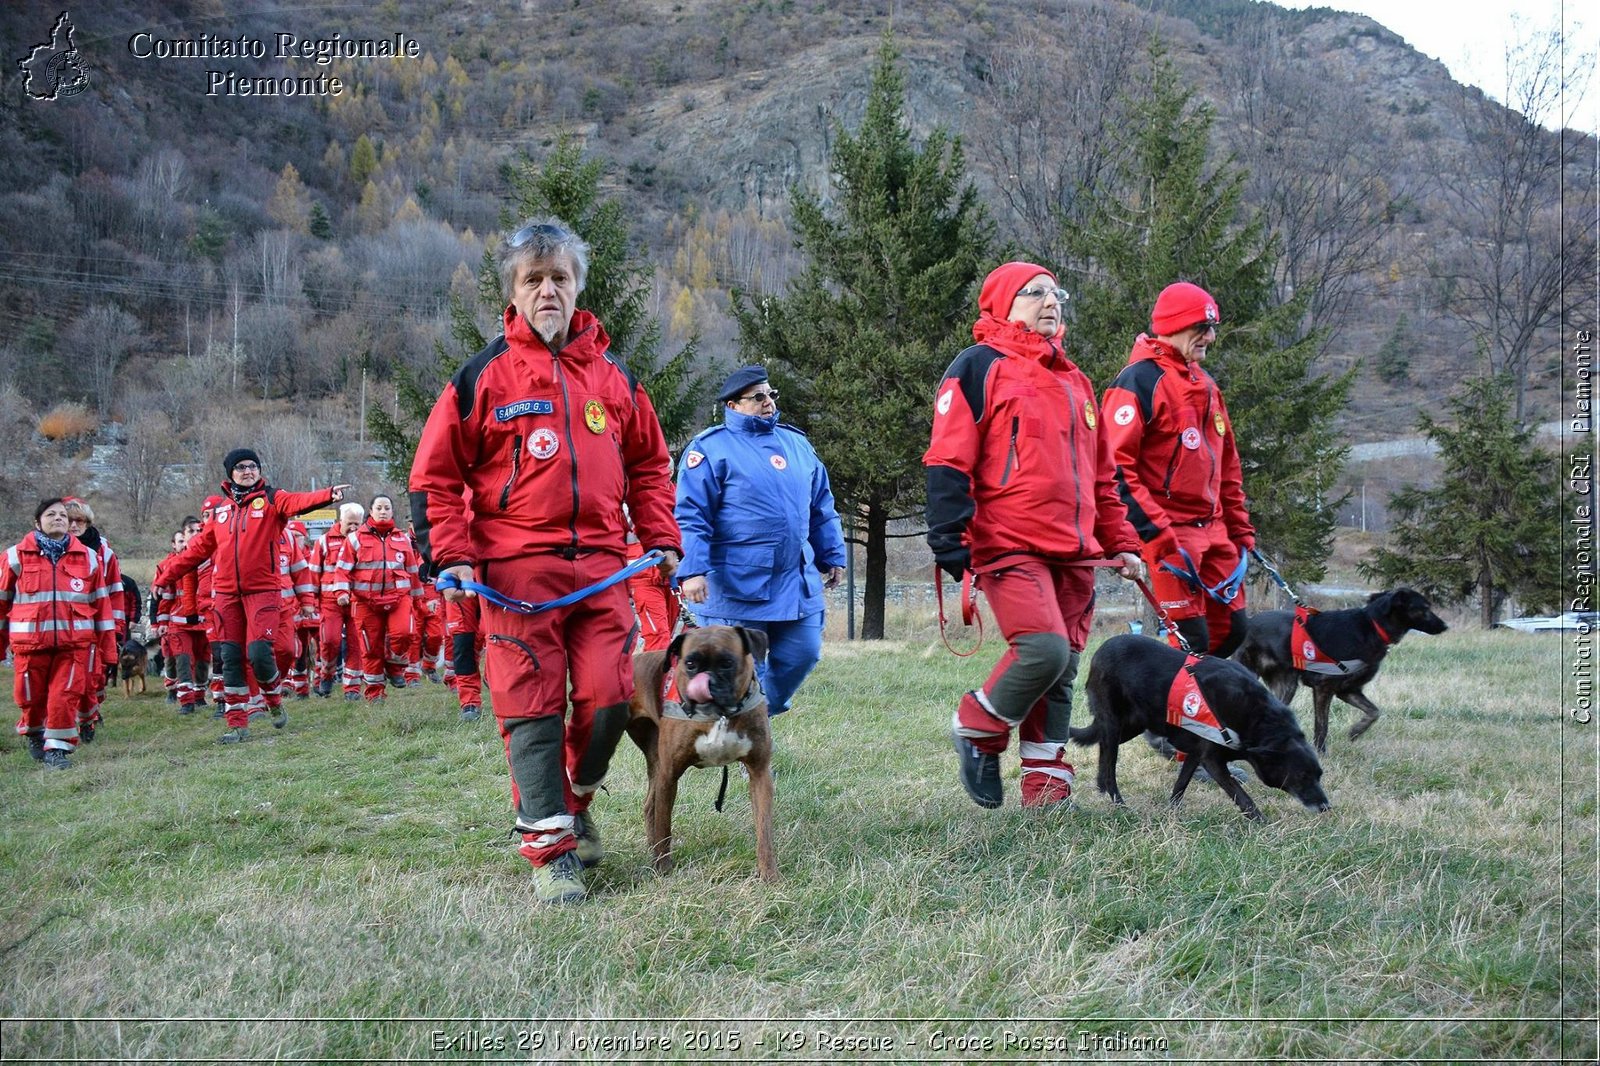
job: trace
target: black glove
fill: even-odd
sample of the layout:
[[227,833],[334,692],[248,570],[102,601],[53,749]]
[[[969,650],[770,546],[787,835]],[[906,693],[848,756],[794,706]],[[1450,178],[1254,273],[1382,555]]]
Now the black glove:
[[936,564],[952,577],[955,581],[960,582],[971,563],[970,551],[963,547],[958,551],[936,556]]

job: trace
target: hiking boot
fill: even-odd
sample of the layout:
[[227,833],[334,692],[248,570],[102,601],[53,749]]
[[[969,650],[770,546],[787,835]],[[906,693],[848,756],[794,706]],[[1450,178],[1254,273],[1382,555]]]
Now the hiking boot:
[[247,727],[240,726],[225,732],[217,739],[219,744],[229,745],[242,743],[248,740],[248,731]]
[[952,741],[958,756],[960,782],[971,799],[980,806],[989,809],[999,808],[1003,803],[1004,793],[1000,774],[999,755],[985,753],[976,748],[969,739],[957,733],[951,733]]
[[176,703],[178,699],[175,691],[169,690],[166,694],[166,701],[169,703]]
[[344,694],[345,701],[350,702],[358,702],[362,699],[361,692],[347,690]]
[[196,711],[198,705],[191,703],[183,703],[179,705],[177,712],[180,716],[186,716],[193,715]]
[[1021,807],[1026,808],[1046,808],[1067,802],[1071,796],[1072,786],[1070,779],[1056,776],[1039,769],[1024,769],[1021,778]]
[[298,700],[309,700],[309,692],[298,692],[295,697]]
[[45,752],[44,742],[42,736],[30,734],[26,737],[27,749],[28,753],[33,760],[41,762],[44,760]]
[[441,680],[436,670],[431,669],[423,672],[428,681],[436,684],[440,683]]
[[[1228,762],[1227,767],[1230,774],[1237,782],[1245,782],[1248,778],[1246,771],[1241,767]],[[1204,767],[1197,767],[1191,781],[1202,783],[1213,783],[1214,779]]]
[[211,716],[212,719],[222,719],[225,715],[225,706],[222,702],[215,705],[215,706]]
[[587,895],[582,876],[582,864],[575,851],[568,850],[547,864],[533,868],[535,898],[542,903],[574,903],[582,901]]
[[67,770],[73,767],[66,751],[56,748],[48,748],[43,753],[41,760],[46,770]]
[[82,743],[87,744],[92,743],[95,735],[96,725],[93,721],[79,723],[79,737]]
[[600,836],[593,820],[586,811],[574,815],[574,832],[578,842],[575,852],[581,865],[586,868],[595,866],[604,858],[604,851]]
[[330,697],[332,688],[332,679],[326,679],[317,683],[315,690],[317,696],[321,698],[326,698]]
[[271,719],[273,728],[282,730],[287,724],[289,719],[286,711],[281,705],[274,710]]
[[479,720],[481,716],[481,710],[479,706],[474,704],[470,704],[461,708],[460,715],[460,720],[466,722],[475,722]]

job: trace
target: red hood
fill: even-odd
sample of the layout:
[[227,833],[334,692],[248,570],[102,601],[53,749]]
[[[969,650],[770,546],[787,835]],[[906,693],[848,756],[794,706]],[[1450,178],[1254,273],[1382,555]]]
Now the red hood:
[[1018,324],[995,317],[987,312],[983,312],[973,325],[973,336],[978,343],[986,345],[1007,355],[1025,357],[1047,365],[1053,357],[1059,356],[1059,350],[1052,340],[1030,331]]
[[[609,349],[609,337],[595,316],[586,310],[576,309],[569,325],[566,345],[559,352],[563,355],[601,355]],[[549,350],[544,341],[514,306],[508,306],[503,313],[504,334],[508,343],[533,344]]]

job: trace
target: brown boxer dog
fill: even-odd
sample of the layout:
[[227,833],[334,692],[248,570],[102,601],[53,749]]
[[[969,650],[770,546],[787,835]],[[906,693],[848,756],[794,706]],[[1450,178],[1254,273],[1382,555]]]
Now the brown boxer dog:
[[738,760],[747,768],[757,847],[758,872],[764,881],[778,881],[771,836],[774,789],[770,766],[772,746],[766,698],[758,682],[755,662],[767,653],[767,634],[741,627],[711,626],[684,631],[663,651],[643,652],[634,658],[635,685],[627,731],[645,755],[649,781],[644,807],[645,830],[655,869],[663,875],[672,872],[672,819],[679,779],[688,768],[726,766]]

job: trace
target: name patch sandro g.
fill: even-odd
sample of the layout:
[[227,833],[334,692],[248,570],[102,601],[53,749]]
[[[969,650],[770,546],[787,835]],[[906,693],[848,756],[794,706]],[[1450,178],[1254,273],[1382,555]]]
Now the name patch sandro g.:
[[497,422],[505,422],[517,417],[533,414],[554,414],[554,406],[552,400],[530,398],[494,408],[494,416]]

